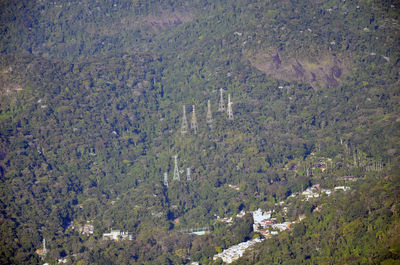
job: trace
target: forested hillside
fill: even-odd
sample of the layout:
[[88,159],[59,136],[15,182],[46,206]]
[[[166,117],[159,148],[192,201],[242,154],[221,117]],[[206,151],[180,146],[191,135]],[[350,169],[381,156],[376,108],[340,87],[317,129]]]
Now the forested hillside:
[[[259,208],[279,211],[279,203],[315,184],[330,188],[340,185],[349,185],[352,191],[307,201],[293,201],[286,216],[277,216],[278,220],[296,220],[303,213],[308,217],[291,229],[261,243],[239,260],[237,264],[395,264],[400,258],[399,218],[400,70],[399,1],[295,1],[227,0],[205,1],[127,1],[31,1],[0,1],[0,264],[20,264],[55,263],[63,257],[70,264],[186,264],[196,260],[202,264],[213,263],[213,255],[230,246],[259,235],[252,230],[252,219],[249,213],[227,225],[215,217],[233,217],[243,210],[248,213]],[[111,230],[129,231],[134,238],[117,242],[102,239],[102,234]],[[230,94],[234,119],[218,111],[221,87],[225,106]],[[210,233],[201,236],[185,233],[189,228],[207,227]],[[184,106],[190,128],[187,134],[181,134]],[[191,128],[192,104],[196,107],[197,133]],[[207,100],[211,102],[212,126],[206,123]],[[180,172],[180,181],[173,180],[175,154]],[[81,232],[86,223],[94,226],[93,234]],[[37,253],[46,238],[48,254]],[[164,171],[169,175],[168,187],[163,181]],[[186,168],[191,170],[191,180],[187,180]]]

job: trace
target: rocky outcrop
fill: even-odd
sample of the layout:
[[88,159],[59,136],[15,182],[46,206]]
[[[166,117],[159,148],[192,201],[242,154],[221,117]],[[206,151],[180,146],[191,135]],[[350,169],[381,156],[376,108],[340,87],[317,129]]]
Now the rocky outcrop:
[[252,55],[246,54],[247,57],[252,65],[256,68],[270,76],[277,79],[289,81],[297,81],[307,83],[316,88],[337,87],[341,82],[343,78],[348,71],[348,68],[344,60],[335,55],[326,55],[316,58],[298,57],[294,57],[275,51],[271,52],[260,52]]
[[143,22],[148,25],[155,29],[166,28],[180,25],[181,24],[188,22],[192,20],[194,16],[192,13],[188,12],[179,11],[175,11],[173,12],[167,12],[160,14],[157,16],[153,15],[149,15],[143,19]]

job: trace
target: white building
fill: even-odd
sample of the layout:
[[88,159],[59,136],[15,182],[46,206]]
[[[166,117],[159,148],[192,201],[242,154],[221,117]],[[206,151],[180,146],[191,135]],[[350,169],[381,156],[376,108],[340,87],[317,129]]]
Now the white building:
[[261,233],[263,236],[268,237],[269,235],[269,231],[266,230],[267,227],[272,225],[275,220],[275,218],[270,218],[273,216],[272,215],[271,211],[266,212],[262,212],[262,211],[263,210],[259,209],[253,212],[253,221],[254,219],[253,226],[253,231]]
[[246,213],[243,209],[241,212],[236,215],[236,217],[241,218],[245,216]]
[[291,224],[293,223],[291,222],[283,222],[285,223],[280,223],[271,225],[271,226],[273,229],[277,229],[281,231],[283,231],[289,229]]
[[350,190],[350,187],[346,186],[338,186],[333,189],[336,191],[341,190],[345,191]]
[[119,230],[111,230],[111,232],[109,233],[104,233],[103,235],[103,239],[107,239],[114,240],[116,241],[125,239],[132,240],[132,235],[128,232],[122,232]]
[[221,258],[224,262],[229,264],[243,256],[244,252],[255,244],[263,241],[263,239],[256,238],[245,242],[240,243],[229,248],[225,250],[221,253],[214,255],[213,260],[218,260],[216,259]]
[[94,231],[94,226],[90,224],[85,224],[80,230],[81,234],[93,235]]
[[254,223],[262,223],[264,221],[271,219],[271,211],[266,212],[262,212],[262,211],[263,210],[259,209],[255,211],[254,210],[253,215]]
[[321,192],[326,194],[326,195],[330,196],[332,192],[330,189],[322,189]]

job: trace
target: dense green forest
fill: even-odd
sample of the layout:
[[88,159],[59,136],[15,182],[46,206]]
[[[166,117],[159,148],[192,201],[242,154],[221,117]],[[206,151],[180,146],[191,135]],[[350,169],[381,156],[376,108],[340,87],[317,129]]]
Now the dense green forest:
[[[400,1],[353,1],[241,0],[189,1],[133,0],[93,1],[0,0],[0,264],[55,264],[59,258],[67,258],[67,264],[189,264],[194,261],[213,265],[213,255],[230,246],[259,235],[253,231],[250,211],[259,209],[280,211],[279,202],[317,183],[326,188],[348,184],[352,191],[307,201],[293,200],[286,216],[277,219],[296,220],[301,213],[308,217],[291,229],[261,243],[239,260],[236,264],[400,264],[400,103]],[[133,240],[115,242],[101,239],[111,228],[132,232]],[[221,87],[226,105],[230,93],[234,119],[227,119],[226,113],[217,111]],[[249,213],[242,218],[234,218],[232,224],[220,223],[215,217],[232,217],[243,210]],[[188,113],[189,133],[181,134],[183,105]],[[209,233],[202,236],[185,233],[188,228],[208,227]],[[198,129],[196,134],[191,128],[192,105],[196,106]],[[173,180],[175,154],[181,171],[181,181]],[[94,228],[94,235],[82,234],[79,229],[90,222]],[[211,101],[212,127],[206,124],[207,100]],[[48,255],[38,255],[44,237],[47,243]],[[169,175],[168,188],[163,182],[164,171]],[[191,180],[186,180],[186,168],[191,168]]]

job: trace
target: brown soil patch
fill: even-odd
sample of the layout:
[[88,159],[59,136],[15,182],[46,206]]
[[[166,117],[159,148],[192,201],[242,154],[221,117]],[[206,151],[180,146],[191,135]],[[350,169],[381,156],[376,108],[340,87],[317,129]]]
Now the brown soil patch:
[[150,26],[152,30],[157,31],[167,28],[176,26],[192,21],[194,17],[194,14],[188,11],[180,10],[173,11],[165,11],[155,15],[154,14],[145,16],[138,18],[129,18],[129,17],[122,19],[121,23],[123,28],[134,28],[139,25],[143,25]]
[[146,24],[150,25],[153,29],[157,29],[175,26],[191,21],[193,18],[193,14],[188,12],[184,12],[177,11],[173,12],[170,12],[161,14],[157,16],[153,15],[149,15],[142,21]]
[[310,59],[311,58],[299,57],[292,57],[276,51],[272,51],[270,52],[260,52],[253,54],[248,53],[245,55],[253,66],[261,71],[274,78],[289,81],[297,81],[307,83],[316,88],[337,87],[341,82],[344,76],[349,72],[346,64],[342,58],[334,55],[326,55]]

